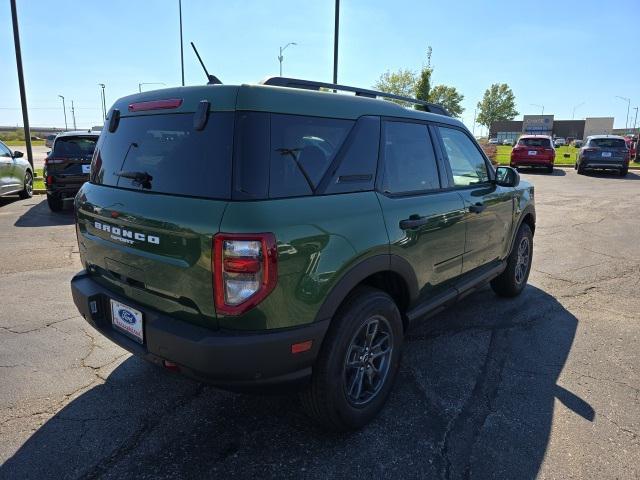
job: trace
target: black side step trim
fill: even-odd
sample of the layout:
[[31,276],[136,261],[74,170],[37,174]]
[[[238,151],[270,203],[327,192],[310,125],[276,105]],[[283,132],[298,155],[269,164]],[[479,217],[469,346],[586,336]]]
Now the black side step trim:
[[466,277],[457,284],[422,303],[413,307],[411,310],[406,313],[407,319],[412,323],[416,320],[430,316],[442,310],[470,293],[474,290],[484,285],[488,282],[502,273],[506,267],[506,261],[496,261]]

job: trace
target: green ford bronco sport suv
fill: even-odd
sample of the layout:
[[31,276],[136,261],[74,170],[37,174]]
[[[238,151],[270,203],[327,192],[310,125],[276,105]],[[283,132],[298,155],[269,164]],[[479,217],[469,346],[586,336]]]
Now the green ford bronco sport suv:
[[[379,98],[391,96],[369,90],[277,77],[256,85],[231,86],[214,84],[146,92],[119,99],[111,109],[93,155],[90,177],[75,198],[76,229],[83,270],[70,281],[75,304],[88,323],[127,351],[198,380],[229,389],[255,389],[295,383],[301,390],[302,403],[311,416],[329,429],[344,430],[364,426],[383,406],[397,374],[404,335],[413,324],[490,282],[497,295],[517,296],[527,283],[532,257],[532,240],[535,227],[534,190],[509,166],[495,170],[467,129],[438,106],[404,97],[422,110],[413,110]],[[319,89],[349,90],[354,96]]]

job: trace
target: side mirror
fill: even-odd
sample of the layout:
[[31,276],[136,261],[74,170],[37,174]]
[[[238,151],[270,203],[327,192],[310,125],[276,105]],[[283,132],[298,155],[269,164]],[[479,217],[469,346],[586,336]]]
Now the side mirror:
[[20,158],[24,156],[23,152],[19,151],[14,151],[13,154],[13,158]]
[[501,166],[496,169],[496,184],[501,186],[508,187],[516,187],[520,181],[520,177],[518,172],[513,168],[505,166]]

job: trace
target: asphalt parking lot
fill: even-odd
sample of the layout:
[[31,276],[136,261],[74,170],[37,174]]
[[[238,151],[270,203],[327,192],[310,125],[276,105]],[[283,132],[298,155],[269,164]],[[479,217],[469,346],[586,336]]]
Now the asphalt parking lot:
[[623,178],[612,175],[577,176],[573,170],[557,169],[555,175],[523,174],[535,183],[538,216],[531,283],[517,300],[498,299],[488,288],[473,295],[455,307],[426,321],[407,336],[399,379],[382,415],[362,431],[344,435],[327,434],[310,425],[293,396],[256,396],[222,392],[173,375],[132,357],[94,332],[78,315],[69,294],[69,279],[79,268],[72,213],[51,214],[42,196],[23,201],[0,199],[0,458],[0,478],[167,478],[171,477],[282,478],[525,478],[640,478],[640,175],[636,171]]

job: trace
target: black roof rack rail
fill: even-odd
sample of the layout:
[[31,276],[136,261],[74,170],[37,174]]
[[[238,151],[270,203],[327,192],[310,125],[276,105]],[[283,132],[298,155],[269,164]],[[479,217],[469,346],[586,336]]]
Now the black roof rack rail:
[[370,98],[375,98],[379,97],[403,101],[405,102],[423,106],[426,111],[442,115],[451,116],[445,108],[440,105],[413,98],[393,94],[374,90],[329,83],[282,77],[271,77],[261,82],[264,85],[285,87],[312,90],[320,90],[320,88],[343,91],[354,92],[356,96],[360,96]]

